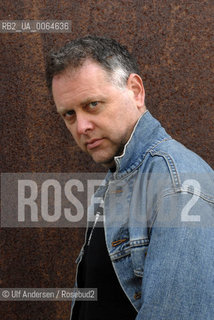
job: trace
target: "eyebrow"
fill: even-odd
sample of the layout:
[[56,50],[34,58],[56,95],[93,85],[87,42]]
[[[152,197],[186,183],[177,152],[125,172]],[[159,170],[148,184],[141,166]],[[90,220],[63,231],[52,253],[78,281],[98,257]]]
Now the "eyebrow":
[[105,97],[100,95],[101,96],[95,96],[97,97],[93,96],[89,97],[82,101],[80,105],[83,106],[88,104],[92,102],[98,101],[102,101],[106,98]]
[[66,108],[55,108],[58,110],[56,110],[59,115],[62,115],[66,112],[72,109]]
[[[105,100],[105,97],[100,95],[98,96],[92,96],[87,98],[81,102],[79,106],[83,107],[84,106],[92,102],[98,101],[102,101]],[[57,108],[57,112],[61,115],[70,110],[74,110],[73,109],[72,107],[64,107],[66,108],[62,107],[61,109],[60,106],[58,110]]]

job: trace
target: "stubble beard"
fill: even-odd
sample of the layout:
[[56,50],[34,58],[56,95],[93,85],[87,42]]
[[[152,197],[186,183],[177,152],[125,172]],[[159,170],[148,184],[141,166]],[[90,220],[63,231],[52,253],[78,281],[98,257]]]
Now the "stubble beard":
[[121,156],[123,153],[124,147],[126,143],[122,140],[117,148],[116,152],[111,156],[107,159],[103,161],[99,161],[98,159],[98,161],[94,160],[92,154],[91,156],[93,160],[97,163],[101,164],[103,167],[113,170],[116,168],[115,157]]

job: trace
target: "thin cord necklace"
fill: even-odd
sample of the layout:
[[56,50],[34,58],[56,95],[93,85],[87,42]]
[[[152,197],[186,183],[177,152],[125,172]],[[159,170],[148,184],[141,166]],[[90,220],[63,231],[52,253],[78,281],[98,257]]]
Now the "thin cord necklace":
[[98,206],[97,212],[95,216],[95,220],[91,231],[88,239],[87,246],[91,245],[90,244],[90,240],[91,242],[92,235],[96,226],[98,220],[101,215],[103,215],[103,200],[102,202],[99,207]]

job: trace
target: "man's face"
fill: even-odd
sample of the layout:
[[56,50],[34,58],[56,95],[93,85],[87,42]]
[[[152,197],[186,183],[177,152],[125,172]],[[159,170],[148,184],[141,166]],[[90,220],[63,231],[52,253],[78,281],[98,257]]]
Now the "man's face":
[[63,118],[68,129],[71,133],[76,142],[82,150],[91,155],[94,161],[108,167],[114,166],[114,156],[118,156],[122,153],[124,146],[129,139],[134,126],[142,113],[142,111],[136,103],[133,91],[127,87],[122,89],[114,85],[111,81],[107,72],[103,70],[99,64],[88,60],[79,68],[74,71],[66,70],[64,73],[54,76],[52,84],[52,91],[57,110]]

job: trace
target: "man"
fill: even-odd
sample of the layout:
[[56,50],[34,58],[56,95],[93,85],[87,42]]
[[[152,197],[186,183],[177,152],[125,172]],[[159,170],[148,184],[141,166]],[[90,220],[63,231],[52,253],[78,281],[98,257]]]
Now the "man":
[[[154,320],[211,320],[214,316],[214,244],[213,226],[214,222],[214,174],[212,169],[198,156],[170,137],[146,108],[144,87],[136,63],[126,49],[114,40],[90,36],[67,43],[60,51],[50,53],[47,71],[47,78],[58,111],[79,147],[92,157],[94,161],[109,169],[105,180],[93,198],[103,199],[99,207],[94,202],[89,209],[89,218],[96,214],[96,220],[93,226],[87,230],[85,243],[78,258],[77,285],[82,288],[98,287],[98,302],[76,302],[72,308],[72,319],[131,319]],[[101,219],[103,213],[103,225]]]

